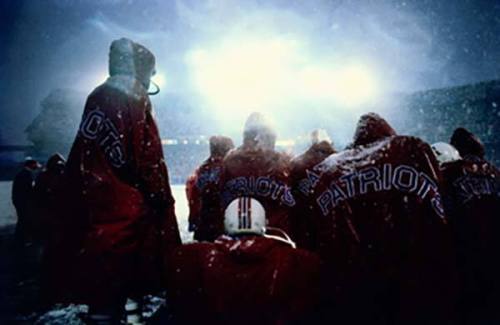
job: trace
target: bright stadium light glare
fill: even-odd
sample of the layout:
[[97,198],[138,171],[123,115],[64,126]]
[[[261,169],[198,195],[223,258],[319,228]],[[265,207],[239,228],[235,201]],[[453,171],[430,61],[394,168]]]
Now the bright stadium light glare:
[[335,98],[341,103],[350,106],[356,106],[375,99],[378,94],[377,83],[373,73],[367,68],[361,65],[351,65],[349,66],[343,67],[336,71],[333,81],[333,89]]
[[277,126],[286,128],[288,121],[295,119],[303,113],[305,107],[309,107],[308,112],[316,112],[339,116],[343,114],[352,114],[354,110],[361,109],[377,101],[381,92],[372,65],[363,59],[336,60],[315,54],[306,46],[307,42],[278,36],[270,37],[255,35],[239,35],[193,49],[186,54],[186,62],[190,72],[189,76],[201,106],[209,108],[221,127],[228,132],[238,131],[248,115],[254,111],[261,111],[276,121]]
[[79,81],[75,87],[83,90],[86,92],[90,91],[103,83],[107,80],[108,76],[108,75],[107,71],[103,69],[104,70],[99,70],[92,73],[87,74]]
[[328,66],[321,66],[307,67],[301,71],[300,75],[302,95],[307,98],[332,101],[342,106],[352,107],[357,106],[376,99],[378,95],[378,89],[376,80],[371,70],[361,65],[349,65],[347,66],[334,67]]
[[165,74],[160,71],[157,71],[153,77],[151,79],[153,82],[157,84],[160,88],[161,89],[166,85],[166,81]]
[[203,97],[219,114],[221,118],[230,118],[236,115],[245,116],[255,110],[268,110],[283,104],[283,93],[293,79],[293,72],[291,67],[297,60],[297,43],[293,40],[274,38],[269,39],[239,38],[223,43],[218,48],[206,49],[198,49],[190,52],[187,59],[192,71],[192,77],[197,90]]

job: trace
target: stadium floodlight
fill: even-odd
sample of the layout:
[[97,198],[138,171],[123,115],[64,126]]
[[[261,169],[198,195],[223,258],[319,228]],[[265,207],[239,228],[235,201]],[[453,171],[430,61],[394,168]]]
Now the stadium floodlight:
[[380,87],[376,79],[376,74],[367,60],[360,58],[332,59],[312,52],[307,46],[307,42],[282,36],[242,35],[238,35],[202,45],[187,52],[186,59],[192,84],[201,101],[201,105],[211,109],[216,119],[227,133],[237,130],[252,111],[264,112],[276,120],[287,122],[280,117],[311,113],[303,108],[309,106],[338,114],[351,114],[353,110],[374,102],[380,94]]
[[255,110],[269,109],[283,104],[284,89],[289,86],[293,78],[293,71],[291,67],[296,57],[296,41],[278,38],[237,38],[222,42],[218,47],[194,50],[189,53],[187,59],[191,68],[193,81],[198,92],[207,102],[211,106],[216,109],[221,117],[236,114],[244,116]]

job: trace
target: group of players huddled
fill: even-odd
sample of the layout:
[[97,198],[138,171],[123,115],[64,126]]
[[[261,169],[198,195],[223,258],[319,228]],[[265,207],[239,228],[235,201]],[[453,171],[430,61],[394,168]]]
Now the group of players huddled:
[[168,322],[186,324],[284,324],[310,323],[341,324],[415,324],[494,323],[500,320],[500,265],[498,261],[500,190],[498,169],[484,159],[484,148],[479,139],[464,128],[455,129],[449,144],[441,143],[431,146],[416,137],[399,135],[380,115],[370,113],[360,117],[351,145],[338,152],[324,130],[314,130],[308,150],[295,158],[275,150],[276,133],[262,113],[252,113],[244,126],[242,146],[235,148],[231,138],[219,136],[210,137],[210,155],[187,181],[186,192],[190,207],[189,230],[194,232],[195,243],[181,244],[167,170],[147,91],[155,64],[154,56],[144,47],[125,38],[112,42],[110,53],[110,77],[88,97],[80,128],[66,165],[57,200],[64,203],[54,213],[53,235],[45,253],[45,290],[47,301],[89,304],[88,322],[100,324],[121,322],[127,297],[140,302],[143,296],[165,290],[169,315]]
[[[173,309],[188,320],[217,319],[255,322],[322,321],[345,323],[418,324],[467,322],[476,323],[498,320],[498,263],[495,257],[499,241],[495,233],[500,205],[499,171],[484,159],[484,149],[479,139],[464,128],[455,129],[449,144],[440,143],[430,146],[418,138],[398,135],[382,117],[373,113],[361,116],[351,145],[338,153],[324,130],[312,132],[310,149],[294,158],[274,150],[276,135],[262,115],[255,113],[248,118],[244,131],[242,146],[234,150],[230,139],[218,136],[210,138],[211,155],[188,180],[186,190],[190,205],[190,227],[196,239],[207,243],[190,244],[177,249],[172,263],[179,268],[171,275]],[[205,308],[202,313],[191,313],[193,305]]]

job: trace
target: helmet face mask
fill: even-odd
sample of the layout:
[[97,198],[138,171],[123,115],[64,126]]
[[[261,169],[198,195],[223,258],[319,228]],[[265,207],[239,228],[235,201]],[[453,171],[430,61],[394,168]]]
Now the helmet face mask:
[[155,88],[155,90],[151,91],[149,91],[150,86],[149,88],[148,86],[148,95],[153,96],[159,94],[160,90],[160,89],[159,85],[152,80],[150,79],[149,81],[151,86],[152,84]]
[[265,209],[259,201],[253,198],[247,197],[239,197],[231,202],[226,209],[224,215],[224,225],[226,234],[231,235],[264,235],[266,224],[266,216]]
[[[284,243],[291,246],[292,248],[296,248],[296,244],[292,240],[284,231],[278,228],[267,227],[267,222],[265,210],[261,203],[256,199],[249,197],[239,197],[231,202],[226,209],[224,215],[224,224],[226,234],[230,236],[253,235],[261,236],[270,239]],[[277,234],[269,234],[267,230],[270,230]]]

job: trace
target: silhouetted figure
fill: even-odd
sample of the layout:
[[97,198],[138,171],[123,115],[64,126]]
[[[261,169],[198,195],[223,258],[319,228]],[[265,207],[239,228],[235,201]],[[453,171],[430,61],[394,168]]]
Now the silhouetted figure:
[[324,283],[322,284],[325,316],[332,319],[326,323],[353,324],[445,324],[454,322],[456,287],[452,249],[451,232],[444,213],[438,188],[440,178],[439,167],[429,145],[417,138],[397,135],[390,125],[376,113],[362,115],[358,123],[352,148],[332,155],[312,169],[319,179],[310,203],[316,208],[317,249],[324,262]]
[[[109,55],[109,78],[92,92],[87,99],[79,131],[71,150],[65,170],[65,187],[63,193],[65,215],[60,218],[64,234],[59,243],[63,255],[69,255],[66,259],[52,255],[52,260],[57,264],[52,269],[61,275],[52,277],[58,290],[63,296],[55,299],[88,304],[90,321],[117,322],[122,318],[126,299],[133,298],[139,301],[146,295],[159,292],[164,287],[163,267],[172,249],[181,243],[174,208],[174,199],[172,195],[159,132],[155,121],[148,91],[152,77],[155,72],[155,57],[147,48],[128,39],[123,38],[112,42]],[[64,298],[64,293],[70,291],[70,296]],[[65,262],[72,258],[72,263]]]
[[223,159],[230,150],[234,148],[233,142],[230,138],[222,136],[212,136],[209,141],[210,147],[210,157],[204,161],[201,165],[188,180],[186,187],[186,192],[189,204],[189,227],[194,233],[194,239],[201,241],[213,241],[223,233],[223,212],[220,200],[220,183],[222,172]]
[[36,179],[34,189],[34,196],[36,203],[36,219],[34,223],[36,227],[34,231],[35,237],[38,241],[44,241],[47,239],[48,233],[54,227],[52,227],[55,210],[61,206],[61,202],[57,202],[57,195],[61,185],[66,161],[62,155],[56,153],[48,159],[46,166]]
[[461,298],[461,312],[465,324],[492,324],[500,322],[500,262],[497,257],[500,249],[500,170],[485,159],[485,151],[484,146],[476,136],[466,129],[457,127],[452,136],[450,142],[460,153],[461,159],[442,164],[443,184],[446,211],[453,227],[458,256],[458,265],[462,291]]
[[15,176],[12,187],[12,201],[17,213],[17,221],[15,233],[16,241],[20,244],[24,244],[33,240],[33,235],[35,214],[34,187],[35,173],[40,167],[39,163],[31,157],[27,157],[25,161],[23,169]]

